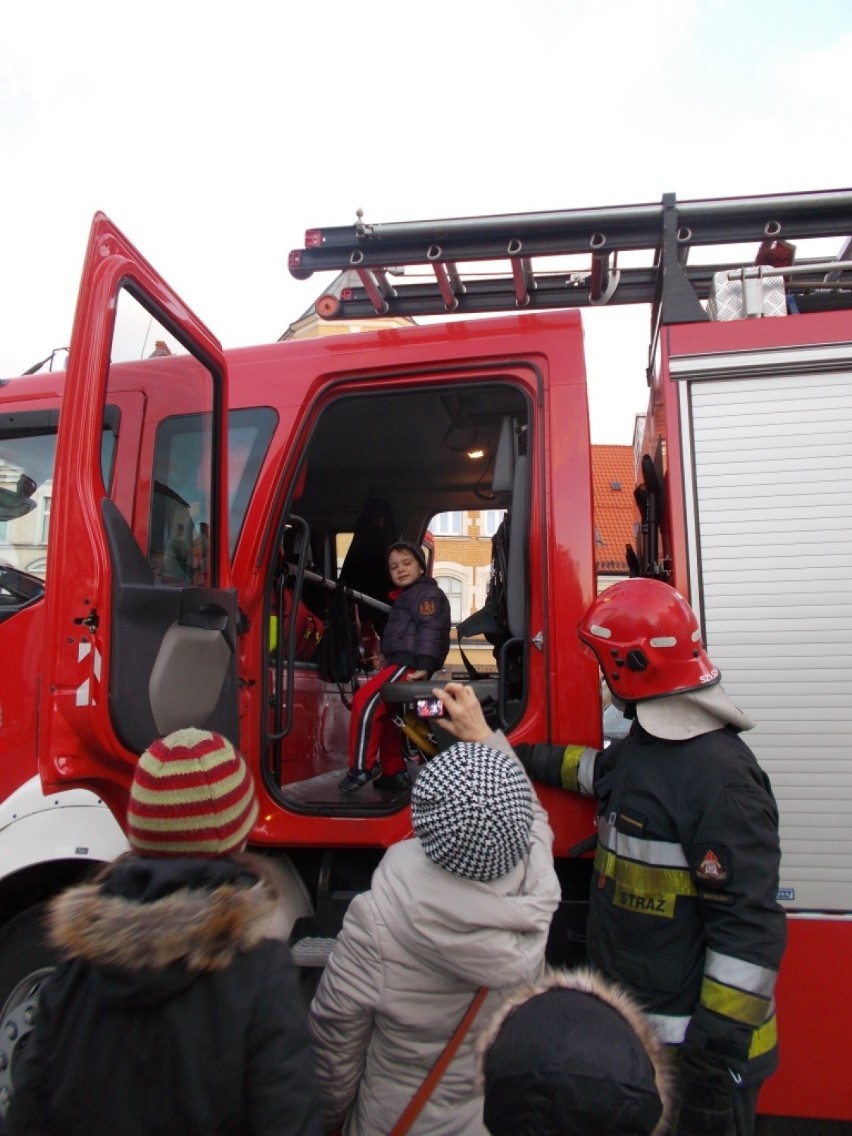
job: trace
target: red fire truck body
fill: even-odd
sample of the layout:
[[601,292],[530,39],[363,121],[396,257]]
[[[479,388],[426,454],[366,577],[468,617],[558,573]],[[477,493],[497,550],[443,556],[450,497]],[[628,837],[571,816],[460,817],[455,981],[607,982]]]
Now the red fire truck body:
[[[850,803],[848,678],[852,659],[852,605],[842,544],[848,524],[852,459],[852,315],[846,261],[803,263],[795,289],[784,265],[739,277],[741,319],[709,319],[707,308],[722,304],[729,269],[687,266],[690,244],[767,242],[842,235],[852,226],[852,192],[841,193],[551,214],[314,231],[290,261],[295,276],[351,267],[356,287],[327,292],[317,309],[330,318],[524,309],[502,317],[291,341],[226,351],[106,217],[95,217],[65,375],[35,374],[0,383],[0,637],[5,664],[0,707],[0,1004],[9,1044],[0,1065],[0,1108],[13,1077],[15,1040],[55,959],[42,941],[39,920],[46,899],[125,847],[120,825],[135,759],[153,737],[183,725],[205,725],[237,738],[255,774],[262,809],[251,843],[278,859],[289,874],[294,954],[306,966],[321,964],[351,894],[365,886],[382,849],[411,834],[407,794],[339,793],[347,759],[348,693],[361,678],[388,599],[383,552],[393,538],[425,542],[432,519],[447,512],[499,510],[509,517],[493,539],[491,604],[499,628],[488,640],[489,678],[472,677],[490,716],[515,741],[603,742],[598,668],[580,646],[574,628],[597,588],[582,320],[575,308],[594,303],[651,302],[650,400],[638,477],[633,572],[667,579],[691,598],[729,691],[759,722],[749,740],[772,778],[782,812],[782,898],[790,916],[790,940],[778,991],[782,1066],[762,1094],[761,1111],[781,1116],[852,1119],[844,1045],[852,1011],[842,974],[852,947],[852,854],[845,824]],[[538,786],[556,834],[555,854],[565,896],[551,935],[553,962],[580,962],[593,816],[588,801]],[[353,680],[332,675],[329,646],[347,621],[361,638]],[[324,633],[314,657],[306,656],[287,613],[303,607]],[[50,514],[46,566],[27,560],[25,526]],[[590,269],[543,272],[533,257],[591,252]],[[464,282],[459,265],[507,257],[510,275]],[[801,312],[756,319],[781,279]],[[654,246],[653,267],[618,270],[616,253]],[[429,282],[392,283],[391,268],[405,264],[427,265]],[[828,311],[804,311],[820,295]],[[444,745],[438,723],[429,742]]]
[[849,723],[845,685],[849,675],[852,626],[848,572],[839,548],[846,539],[850,504],[850,414],[852,410],[852,320],[849,312],[825,312],[793,317],[668,327],[649,406],[644,452],[658,456],[669,501],[661,544],[671,580],[701,611],[708,646],[727,686],[758,723],[747,739],[771,777],[782,818],[781,898],[788,912],[788,944],[777,989],[781,1067],[762,1092],[761,1109],[771,1113],[850,1119],[852,1096],[843,1058],[852,1005],[841,976],[852,944],[849,820],[850,772],[844,753]]

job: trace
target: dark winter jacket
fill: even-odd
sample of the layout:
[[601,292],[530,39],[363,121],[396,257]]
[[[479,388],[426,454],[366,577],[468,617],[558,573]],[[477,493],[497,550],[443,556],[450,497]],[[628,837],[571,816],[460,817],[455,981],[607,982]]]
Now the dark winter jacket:
[[268,865],[246,854],[221,860],[123,858],[111,865],[101,882],[75,887],[53,901],[49,919],[50,938],[67,957],[43,988],[36,1025],[16,1067],[6,1130],[12,1136],[316,1136],[322,1131],[303,1003],[294,968],[281,937],[287,929]]
[[382,653],[387,664],[403,665],[432,674],[442,667],[448,653],[451,619],[449,600],[432,577],[422,576],[411,585],[392,594],[393,602],[382,636]]
[[484,1120],[491,1136],[656,1136],[664,1131],[671,1093],[665,1050],[639,1005],[620,987],[587,967],[568,971],[548,970],[540,982],[520,989],[507,998],[478,1041],[484,1085]]
[[635,721],[628,736],[600,753],[595,762],[592,788],[598,799],[598,847],[592,884],[588,935],[590,960],[643,999],[665,1041],[689,1043],[733,1061],[755,1060],[753,1075],[765,1076],[775,1065],[774,987],[786,940],[786,918],[777,900],[780,853],[777,809],[767,777],[737,731],[727,726],[685,741],[666,741],[651,736]]
[[757,1084],[777,1067],[777,1031],[773,991],[786,940],[786,918],[777,900],[780,851],[777,808],[767,776],[735,728],[718,728],[683,741],[659,740],[634,722],[628,735],[601,752],[587,747],[544,744],[520,747],[519,753],[532,777],[598,798],[598,845],[590,897],[588,956],[591,963],[638,995],[665,1041],[714,1056],[741,1070],[747,1084]]

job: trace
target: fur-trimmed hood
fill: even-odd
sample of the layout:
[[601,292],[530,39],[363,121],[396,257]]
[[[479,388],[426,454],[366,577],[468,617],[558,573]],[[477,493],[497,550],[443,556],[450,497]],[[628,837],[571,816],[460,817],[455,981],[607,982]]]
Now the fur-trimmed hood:
[[[486,1100],[485,1119],[491,1133],[535,1132],[542,1136],[558,1131],[563,1136],[573,1133],[640,1133],[657,1136],[664,1132],[671,1101],[671,1088],[665,1049],[637,1002],[622,988],[588,967],[564,971],[547,968],[539,982],[515,990],[509,995],[478,1038],[479,1073]],[[551,1097],[555,1112],[538,1112],[547,1097]],[[564,1127],[563,1104],[576,1127]],[[529,1105],[523,1101],[526,1089],[530,1090]],[[606,1116],[601,1109],[606,1100]]]
[[287,937],[275,880],[266,863],[253,855],[242,854],[220,860],[120,858],[90,884],[79,885],[59,895],[51,904],[48,919],[49,941],[66,956],[98,968],[117,999],[147,995],[155,1000],[191,983],[198,973],[227,968],[237,952],[253,950],[265,939]]
[[322,1102],[317,1090],[298,974],[278,931],[287,931],[284,909],[285,884],[264,859],[236,852],[231,859],[147,858],[129,854],[102,868],[94,879],[63,894],[50,904],[50,934],[65,957],[41,987],[31,1038],[15,1053],[14,1086],[2,1130],[12,1136],[149,1136],[153,1134],[322,1136]]

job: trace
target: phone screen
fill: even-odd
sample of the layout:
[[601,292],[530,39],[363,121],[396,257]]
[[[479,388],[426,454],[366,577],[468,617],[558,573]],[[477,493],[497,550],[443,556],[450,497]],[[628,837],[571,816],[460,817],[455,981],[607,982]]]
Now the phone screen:
[[418,717],[425,718],[440,717],[443,713],[443,706],[441,700],[433,697],[432,699],[420,699],[416,700],[416,713]]

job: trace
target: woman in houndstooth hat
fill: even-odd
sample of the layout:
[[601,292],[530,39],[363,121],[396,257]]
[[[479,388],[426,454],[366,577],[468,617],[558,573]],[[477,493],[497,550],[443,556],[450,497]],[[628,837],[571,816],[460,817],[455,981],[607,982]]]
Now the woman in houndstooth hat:
[[[389,848],[373,877],[371,890],[353,899],[311,1007],[310,1021],[320,1082],[326,1096],[328,1128],[342,1125],[345,1136],[372,1136],[389,1132],[442,1052],[481,986],[490,988],[488,998],[410,1130],[412,1136],[485,1136],[481,1094],[476,1085],[475,1040],[501,998],[500,989],[536,980],[541,973],[549,925],[561,895],[553,864],[551,831],[530,782],[504,736],[487,732],[488,740],[455,743],[424,767],[414,785],[411,802],[414,837]],[[452,733],[465,716],[470,690],[448,683],[446,728]]]

